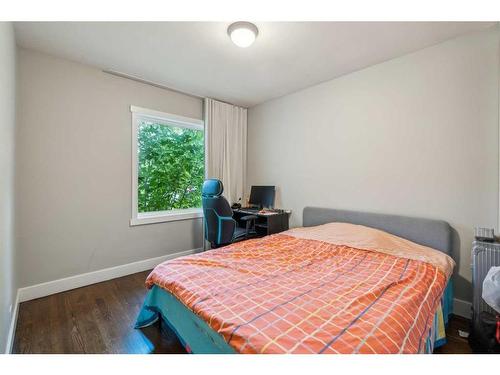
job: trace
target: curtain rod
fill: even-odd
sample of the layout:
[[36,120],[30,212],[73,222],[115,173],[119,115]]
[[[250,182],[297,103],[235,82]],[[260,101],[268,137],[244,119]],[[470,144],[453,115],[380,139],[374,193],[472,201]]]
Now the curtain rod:
[[151,81],[143,79],[139,77],[111,70],[102,70],[104,73],[135,81],[141,83],[153,86],[159,88],[171,91],[199,99],[204,99],[204,97],[189,93],[184,92],[164,85]]
[[[153,86],[159,88],[175,92],[181,94],[189,96],[195,98],[204,100],[206,98],[201,96],[189,93],[184,92],[158,83],[151,81],[143,79],[139,77],[116,71],[110,70],[102,70],[104,73],[131,80],[141,83]],[[222,100],[215,98],[210,98],[220,102],[231,105],[236,106],[235,104]],[[244,108],[248,107],[238,106]]]

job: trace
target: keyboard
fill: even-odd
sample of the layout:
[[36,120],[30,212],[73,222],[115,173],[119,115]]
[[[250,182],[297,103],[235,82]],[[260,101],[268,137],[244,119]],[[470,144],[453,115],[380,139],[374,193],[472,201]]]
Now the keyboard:
[[257,208],[240,208],[239,211],[244,212],[255,213],[259,211],[261,211]]

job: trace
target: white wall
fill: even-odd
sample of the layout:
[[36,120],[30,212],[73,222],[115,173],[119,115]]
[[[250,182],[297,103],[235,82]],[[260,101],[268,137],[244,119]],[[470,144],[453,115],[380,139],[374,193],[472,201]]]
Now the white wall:
[[464,36],[339,78],[257,106],[249,110],[248,143],[248,184],[276,184],[279,190],[278,205],[293,210],[292,225],[301,225],[302,208],[307,205],[321,206],[443,219],[447,221],[459,232],[460,249],[456,256],[460,266],[455,281],[457,298],[471,300],[470,250],[473,226],[497,227],[499,180],[498,144],[499,44],[496,28],[484,32]]
[[201,219],[130,227],[131,209],[131,117],[129,106],[135,105],[198,119],[202,119],[202,101],[196,98],[109,75],[93,68],[24,49],[19,49],[19,103],[16,154],[17,160],[16,237],[21,267],[19,283],[21,287],[185,250],[202,247]]
[[15,68],[16,52],[12,23],[0,22],[0,353],[4,353],[7,341],[7,337],[11,319],[16,288],[14,273],[15,256],[14,251],[14,149],[16,78],[16,72]]

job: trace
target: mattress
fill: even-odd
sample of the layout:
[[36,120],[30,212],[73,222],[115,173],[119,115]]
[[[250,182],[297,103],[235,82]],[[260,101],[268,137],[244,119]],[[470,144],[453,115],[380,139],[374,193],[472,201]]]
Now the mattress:
[[420,353],[431,352],[437,340],[442,340],[447,313],[443,308],[451,289],[447,286],[454,262],[445,254],[371,228],[341,223],[333,223],[318,227],[300,228],[260,239],[246,241],[208,252],[168,261],[156,267],[147,280],[147,286],[151,289],[136,326],[144,326],[161,317],[172,326],[189,350],[195,353],[209,352],[268,353]]

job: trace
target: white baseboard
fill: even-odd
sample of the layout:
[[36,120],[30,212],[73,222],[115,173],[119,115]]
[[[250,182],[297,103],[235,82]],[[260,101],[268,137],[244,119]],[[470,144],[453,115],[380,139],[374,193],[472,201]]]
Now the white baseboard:
[[19,298],[19,290],[16,295],[16,299],[13,306],[13,311],[11,317],[11,321],[8,333],[6,346],[5,349],[5,354],[9,354],[13,351],[12,350],[17,323],[19,304],[20,303]]
[[453,303],[453,314],[469,319],[471,319],[472,315],[472,313],[471,309],[472,305],[471,302],[465,301],[460,299],[454,298]]
[[195,253],[203,249],[193,249],[144,260],[136,262],[113,267],[91,272],[73,276],[18,289],[18,296],[19,302],[23,302],[42,297],[93,284],[147,270],[153,268],[157,265],[167,260]]

